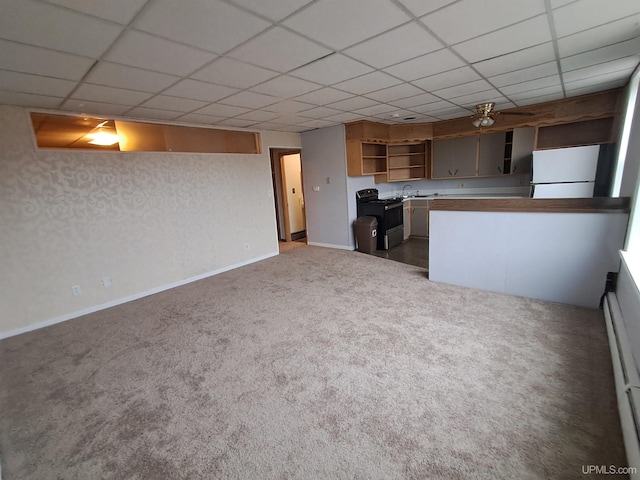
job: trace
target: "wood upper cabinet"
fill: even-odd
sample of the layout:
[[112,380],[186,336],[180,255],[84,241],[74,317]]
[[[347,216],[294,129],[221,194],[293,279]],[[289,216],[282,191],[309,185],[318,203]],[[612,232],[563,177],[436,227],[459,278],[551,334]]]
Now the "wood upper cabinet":
[[487,134],[480,135],[479,140],[478,167],[478,176],[495,176],[505,173],[505,156],[506,132],[501,132],[497,133]]
[[432,174],[430,178],[438,179],[458,177],[473,177],[477,175],[477,166],[478,136],[470,136],[441,140],[437,140],[433,142]]
[[387,174],[387,145],[383,142],[378,143],[355,140],[347,140],[347,168],[349,176],[376,175]]
[[387,149],[388,182],[427,178],[428,172],[428,162],[430,146],[427,142],[416,142],[410,143],[404,143],[388,144]]

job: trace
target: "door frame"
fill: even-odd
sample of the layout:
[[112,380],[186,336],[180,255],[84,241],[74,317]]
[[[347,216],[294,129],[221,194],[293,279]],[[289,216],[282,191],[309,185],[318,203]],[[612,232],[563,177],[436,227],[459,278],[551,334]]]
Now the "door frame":
[[[302,162],[302,154],[301,149],[283,148],[270,148],[270,154],[272,177],[274,196],[274,206],[276,213],[276,221],[279,241],[283,235],[280,224],[281,218],[284,229],[284,242],[292,242],[290,223],[288,198],[287,193],[286,179],[283,164],[283,156],[295,154],[299,154]],[[304,199],[304,189],[302,186],[302,194]],[[277,179],[279,179],[280,188],[279,189]],[[305,231],[306,229],[306,214],[305,216]]]

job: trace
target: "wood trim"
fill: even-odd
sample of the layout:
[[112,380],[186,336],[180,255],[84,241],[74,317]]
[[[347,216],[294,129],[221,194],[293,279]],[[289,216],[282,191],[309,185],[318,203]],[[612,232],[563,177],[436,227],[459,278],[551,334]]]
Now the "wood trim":
[[432,199],[429,210],[462,211],[497,212],[528,212],[551,213],[626,213],[630,211],[630,197],[617,198],[605,197],[594,197],[596,198],[560,199],[507,198],[503,199]]

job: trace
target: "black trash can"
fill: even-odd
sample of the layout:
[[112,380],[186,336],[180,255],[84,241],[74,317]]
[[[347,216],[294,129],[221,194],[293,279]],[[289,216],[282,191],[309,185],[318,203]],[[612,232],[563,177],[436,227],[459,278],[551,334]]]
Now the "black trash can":
[[377,242],[377,230],[378,222],[375,216],[361,216],[355,221],[354,225],[357,244],[357,250],[361,252],[371,254],[376,250]]

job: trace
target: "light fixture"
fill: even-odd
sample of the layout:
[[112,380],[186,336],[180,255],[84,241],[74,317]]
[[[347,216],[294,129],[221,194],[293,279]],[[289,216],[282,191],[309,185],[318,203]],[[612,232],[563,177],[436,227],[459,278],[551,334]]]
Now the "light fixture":
[[472,123],[476,128],[483,127],[488,127],[493,125],[496,122],[491,113],[495,105],[496,104],[492,102],[488,102],[490,103],[479,104],[475,106],[476,114]]
[[96,127],[93,131],[86,135],[86,139],[87,138],[92,140],[87,143],[102,146],[110,146],[115,144],[119,142],[119,138],[116,132],[115,133],[115,128],[110,125],[106,125],[110,122],[104,121]]

